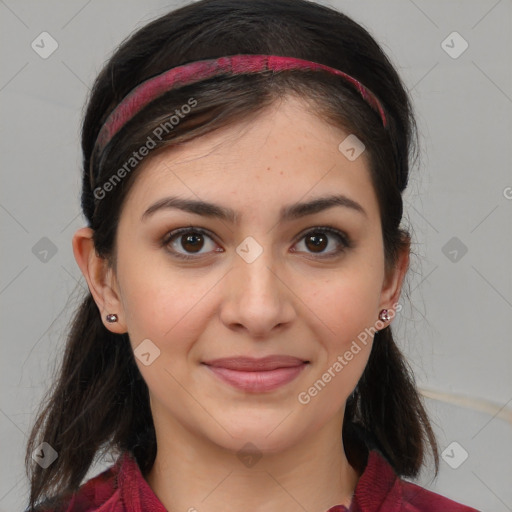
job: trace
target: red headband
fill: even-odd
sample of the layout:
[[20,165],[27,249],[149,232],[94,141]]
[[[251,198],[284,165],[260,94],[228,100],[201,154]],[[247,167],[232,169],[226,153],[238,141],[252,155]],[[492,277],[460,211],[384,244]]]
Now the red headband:
[[114,136],[122,127],[148,104],[170,90],[223,74],[235,75],[240,74],[255,73],[268,70],[277,71],[296,69],[297,70],[322,70],[340,76],[357,89],[366,103],[379,113],[384,127],[388,125],[382,105],[374,94],[357,80],[349,75],[334,68],[310,61],[289,57],[266,55],[249,55],[226,56],[215,59],[196,61],[170,69],[143,82],[133,89],[117,106],[108,117],[101,129],[96,142],[97,150],[101,152]]

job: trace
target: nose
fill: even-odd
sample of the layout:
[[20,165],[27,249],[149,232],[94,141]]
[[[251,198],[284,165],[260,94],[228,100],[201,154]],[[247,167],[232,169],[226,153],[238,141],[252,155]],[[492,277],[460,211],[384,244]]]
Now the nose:
[[277,265],[274,261],[270,250],[264,250],[255,260],[250,263],[237,255],[234,258],[233,267],[226,277],[224,298],[221,311],[221,319],[227,327],[240,331],[246,330],[248,335],[255,338],[266,338],[272,335],[273,331],[290,324],[295,316],[295,310],[293,304],[293,294],[291,285],[281,266]]

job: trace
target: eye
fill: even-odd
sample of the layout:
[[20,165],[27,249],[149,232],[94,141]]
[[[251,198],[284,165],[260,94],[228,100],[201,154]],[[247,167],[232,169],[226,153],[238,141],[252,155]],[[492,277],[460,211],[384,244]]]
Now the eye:
[[[205,237],[213,241],[212,237],[204,230],[200,228],[187,227],[175,230],[167,234],[162,242],[166,246],[171,246],[170,251],[176,257],[184,259],[197,259],[197,257],[193,255],[185,254],[179,252],[178,249],[183,249],[197,255],[201,256],[205,254],[200,252],[205,245]],[[216,249],[215,252],[221,252],[221,250]]]
[[[205,230],[201,228],[189,227],[185,227],[169,232],[162,241],[162,245],[168,248],[169,252],[175,257],[188,260],[196,259],[212,251],[217,252],[223,252],[223,250],[215,247],[215,243],[212,236]],[[352,247],[349,237],[344,233],[334,228],[325,226],[311,229],[301,236],[299,240],[304,243],[305,247],[320,258],[328,258],[337,256],[348,248]],[[211,240],[210,247],[208,250],[208,243],[205,243],[205,239]],[[329,247],[335,245],[330,251],[325,251],[326,247]],[[304,252],[294,249],[293,252]],[[180,252],[181,249],[187,252],[185,253]],[[334,244],[330,241],[334,239]],[[206,247],[206,251],[201,252]]]
[[[352,246],[350,239],[346,234],[334,228],[325,226],[323,227],[317,227],[309,231],[305,234],[301,236],[300,241],[304,240],[303,245],[314,254],[320,255],[319,258],[328,258],[336,256]],[[325,251],[325,248],[334,246],[332,250]],[[335,243],[330,242],[331,239],[336,239]]]

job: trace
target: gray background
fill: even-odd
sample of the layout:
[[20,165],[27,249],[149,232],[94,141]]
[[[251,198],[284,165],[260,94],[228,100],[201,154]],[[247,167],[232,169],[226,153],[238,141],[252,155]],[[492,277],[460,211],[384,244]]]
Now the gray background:
[[[511,170],[512,98],[512,0],[448,1],[435,0],[333,1],[329,3],[367,27],[397,67],[413,98],[421,134],[421,166],[414,169],[406,201],[407,216],[413,228],[414,254],[407,284],[410,300],[394,324],[424,396],[442,449],[448,448],[436,481],[424,470],[418,483],[444,495],[484,511],[512,511],[512,349],[510,329],[512,308],[512,174]],[[2,255],[0,271],[0,307],[2,334],[0,421],[1,455],[0,512],[25,509],[28,485],[22,468],[26,438],[42,393],[50,384],[50,375],[62,351],[67,325],[85,282],[72,255],[71,238],[76,229],[86,224],[79,209],[80,157],[78,134],[82,108],[92,81],[117,44],[135,29],[181,3],[150,0],[144,2],[113,0],[32,1],[0,0],[0,49],[1,165],[0,216],[2,232]],[[30,46],[45,30],[58,42],[58,49],[45,60]],[[102,460],[88,473],[88,479],[111,462]],[[456,31],[470,46],[456,58],[464,42],[452,33]],[[455,469],[466,453],[468,458]]]

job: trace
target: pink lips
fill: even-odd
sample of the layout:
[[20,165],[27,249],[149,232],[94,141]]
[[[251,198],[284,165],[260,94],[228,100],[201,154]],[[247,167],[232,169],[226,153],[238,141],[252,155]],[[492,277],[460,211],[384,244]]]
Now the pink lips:
[[242,390],[252,392],[263,392],[273,390],[287,383],[296,378],[305,367],[308,362],[298,358],[290,356],[269,356],[264,358],[237,357],[223,358],[205,362],[203,363],[218,377],[224,381]]

